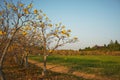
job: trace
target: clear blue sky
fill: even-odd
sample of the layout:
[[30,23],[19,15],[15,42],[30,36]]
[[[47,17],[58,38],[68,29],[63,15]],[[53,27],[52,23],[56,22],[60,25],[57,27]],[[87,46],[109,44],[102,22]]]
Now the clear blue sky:
[[[79,38],[79,42],[75,43],[76,44],[71,44],[67,45],[64,47],[62,48],[69,49],[76,49],[83,48],[88,46],[92,46],[97,44],[100,45],[107,44],[111,41],[109,40],[118,40],[120,43],[120,0],[33,0],[34,4],[34,8],[41,9],[43,10],[52,21],[53,23],[57,23],[61,22],[66,25],[67,28],[72,30],[72,34],[73,36],[77,36]],[[29,2],[28,0],[27,2]]]
[[[61,22],[67,26],[67,28],[72,30],[72,35],[74,36],[78,36],[79,40],[80,41],[75,44],[68,45],[67,48],[76,49],[83,48],[87,46],[92,46],[96,44],[100,45],[107,44],[111,41],[109,40],[118,40],[120,43],[120,0],[34,0],[35,7],[38,9],[42,9],[49,17],[54,23]],[[65,46],[64,48],[66,48]]]

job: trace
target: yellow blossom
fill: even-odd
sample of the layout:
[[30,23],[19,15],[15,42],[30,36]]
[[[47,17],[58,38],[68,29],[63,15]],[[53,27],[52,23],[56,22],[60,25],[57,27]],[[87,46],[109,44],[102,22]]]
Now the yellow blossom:
[[70,28],[68,31],[67,29],[67,32],[71,32]]
[[20,2],[19,6],[22,7],[25,5],[21,3]]
[[37,14],[38,12],[39,11],[35,9],[34,12],[34,14]]
[[28,5],[28,8],[32,8],[33,6],[32,2],[31,4]]
[[52,24],[48,24],[49,27],[52,27]]
[[0,31],[0,35],[3,35],[3,33],[4,32]]
[[25,14],[29,14],[29,12],[27,8],[24,8],[23,11]]
[[7,32],[3,32],[3,35],[7,34],[5,33]]
[[24,31],[24,32],[21,33],[25,36],[26,34],[27,36],[27,32]]
[[55,30],[55,33],[59,32],[57,31],[59,30]]
[[49,53],[53,52],[51,51],[53,50],[49,50]]
[[33,32],[36,33],[36,30],[35,27]]
[[64,24],[62,27],[63,28],[65,28]]
[[10,9],[12,6],[12,4],[7,4],[7,8]]
[[15,7],[13,7],[13,10],[15,11],[19,10]]
[[66,34],[66,30],[63,29],[61,32],[62,34]]
[[19,19],[22,15],[20,14],[18,14]]
[[42,22],[40,26],[43,28],[45,27],[45,24],[43,23]]
[[42,16],[38,15],[38,19],[42,19]]
[[79,38],[75,37],[73,38],[76,40]]
[[0,31],[0,35],[5,35],[6,33],[7,32]]
[[52,34],[57,37],[58,37],[58,34],[54,33],[56,34]]
[[31,27],[30,26],[26,26],[25,29],[26,30],[31,30]]
[[70,37],[70,34],[67,33],[67,35],[66,33],[67,37]]

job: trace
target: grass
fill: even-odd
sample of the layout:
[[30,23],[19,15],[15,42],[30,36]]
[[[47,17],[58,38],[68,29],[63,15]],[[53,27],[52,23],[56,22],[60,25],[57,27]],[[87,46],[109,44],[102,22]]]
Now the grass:
[[[79,71],[87,73],[94,74],[102,76],[111,78],[120,79],[120,56],[107,56],[109,55],[103,56],[69,56],[55,55],[51,55],[53,56],[48,56],[47,61],[48,63],[57,64],[69,67],[71,71]],[[42,62],[42,60],[43,60],[41,56],[30,56],[29,58],[34,60]]]

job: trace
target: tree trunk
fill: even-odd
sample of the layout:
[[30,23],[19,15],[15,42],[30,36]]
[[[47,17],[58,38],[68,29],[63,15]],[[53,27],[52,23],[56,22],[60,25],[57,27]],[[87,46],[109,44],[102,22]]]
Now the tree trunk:
[[43,59],[44,57],[43,66],[44,64],[42,75],[43,76],[47,75],[46,74],[46,61],[47,57],[45,53],[44,52],[44,56]]
[[25,59],[25,66],[27,69],[28,65],[28,56],[26,54]]
[[5,80],[4,74],[0,66],[0,80]]
[[20,63],[18,57],[16,53],[14,53],[14,57],[15,63],[19,65]]
[[6,54],[6,53],[9,47],[12,40],[13,39],[9,40],[9,41],[4,50],[2,54],[2,56],[0,60],[0,76],[1,80],[5,80],[5,78],[2,70],[3,68],[2,69],[3,65],[3,64]]
[[24,59],[24,53],[22,56],[20,65],[23,66],[24,62],[25,62]]

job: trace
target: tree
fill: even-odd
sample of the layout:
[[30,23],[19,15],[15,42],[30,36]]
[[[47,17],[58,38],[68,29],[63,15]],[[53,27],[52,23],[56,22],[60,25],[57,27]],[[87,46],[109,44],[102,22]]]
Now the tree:
[[[35,26],[34,28],[28,24],[25,25],[27,26],[23,26],[18,32],[15,36],[14,39],[14,43],[21,45],[23,50],[24,50],[22,54],[21,64],[22,66],[24,62],[25,64],[26,69],[28,65],[28,54],[30,53],[32,52],[30,52],[32,47],[39,46],[40,46],[40,41],[42,41],[38,39],[39,37],[37,32],[36,34],[36,30]],[[39,45],[38,43],[39,41]]]
[[51,53],[56,49],[59,47],[60,47],[68,43],[72,43],[77,41],[78,40],[77,37],[71,38],[70,37],[71,30],[67,29],[69,30],[66,30],[64,25],[61,24],[63,23],[53,24],[52,23],[50,19],[49,19],[45,13],[43,13],[43,11],[34,10],[34,12],[36,15],[37,19],[33,24],[32,26],[37,28],[37,30],[36,30],[40,37],[39,38],[41,41],[41,46],[43,46],[43,55],[44,67],[42,75],[45,76],[46,72],[46,60],[48,55],[50,55],[50,53]]
[[0,48],[3,44],[4,46],[5,47],[1,49],[3,49],[0,54],[1,54],[0,63],[0,78],[1,80],[5,80],[5,77],[4,77],[2,69],[3,69],[3,64],[5,57],[7,51],[12,42],[15,35],[19,30],[22,27],[26,25],[26,23],[30,22],[34,17],[33,16],[33,12],[31,12],[32,5],[31,3],[27,6],[25,6],[22,2],[18,1],[17,3],[13,3],[11,0],[10,2],[3,0],[5,1],[1,1],[0,6],[0,42],[1,40],[0,44]]

